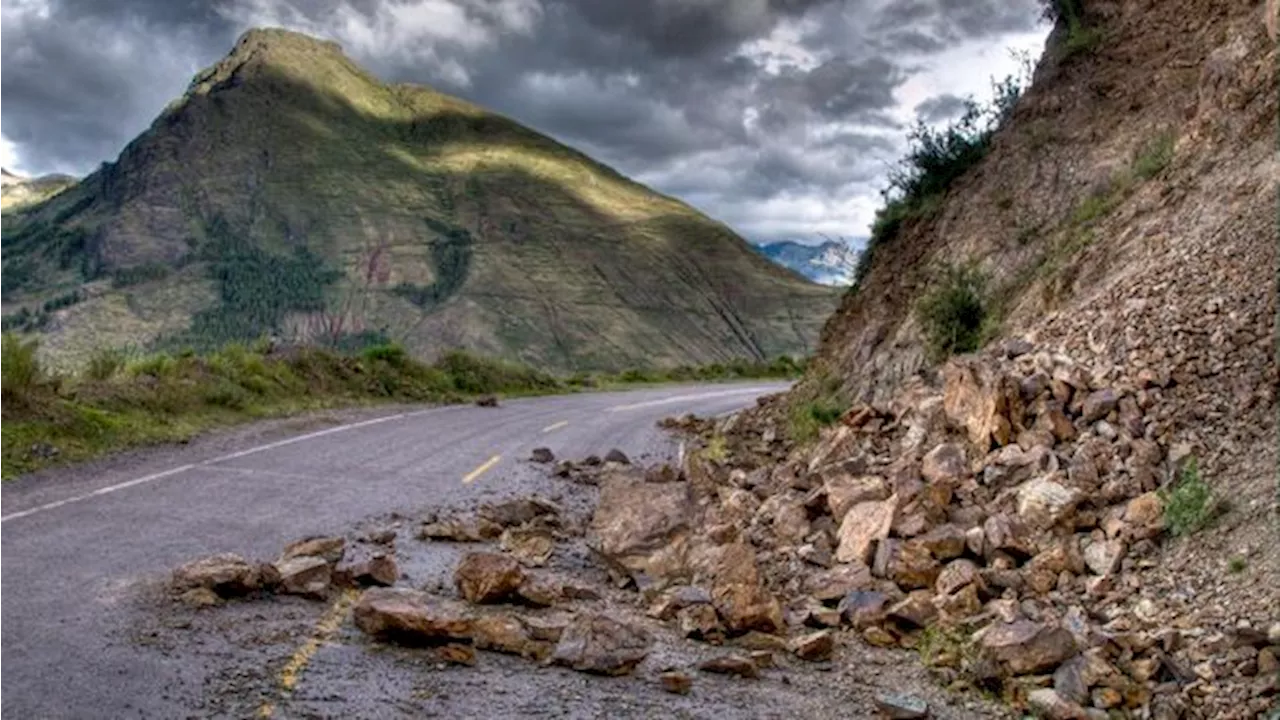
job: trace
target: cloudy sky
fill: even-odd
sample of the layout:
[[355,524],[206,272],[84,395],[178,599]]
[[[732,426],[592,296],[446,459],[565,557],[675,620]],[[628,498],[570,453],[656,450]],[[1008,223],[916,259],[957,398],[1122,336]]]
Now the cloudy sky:
[[1049,28],[1040,22],[1037,0],[5,0],[0,6],[0,163],[25,173],[66,172],[81,175],[117,155],[199,71],[226,53],[243,30],[256,26],[282,26],[337,40],[350,54],[386,80],[422,82],[481,103],[556,137],[667,193],[677,195],[757,241],[865,236],[889,165],[902,152],[907,125],[918,115],[940,122],[957,110],[959,96],[989,97],[991,80],[1017,70],[1010,49],[1039,53]]

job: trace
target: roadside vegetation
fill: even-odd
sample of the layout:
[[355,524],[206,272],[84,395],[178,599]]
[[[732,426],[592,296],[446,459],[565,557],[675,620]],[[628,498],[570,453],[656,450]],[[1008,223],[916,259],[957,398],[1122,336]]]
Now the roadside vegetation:
[[727,380],[743,378],[795,378],[802,372],[802,364],[784,357],[768,363],[739,362],[668,370],[638,370],[561,378],[523,365],[484,358],[461,351],[450,352],[431,364],[414,359],[399,344],[380,343],[347,352],[321,347],[294,347],[272,350],[268,343],[230,344],[210,353],[187,351],[141,355],[119,350],[100,350],[75,374],[50,373],[39,361],[37,341],[5,332],[0,353],[2,468],[5,479],[50,466],[81,461],[132,447],[167,442],[183,442],[210,428],[315,409],[393,402],[464,402],[486,395],[518,396],[573,392],[589,388],[613,388],[645,383]]
[[822,368],[807,382],[787,395],[787,433],[792,441],[801,445],[809,444],[818,438],[823,427],[833,425],[847,411],[851,404],[843,388],[843,384],[838,376]]
[[984,274],[973,264],[943,266],[931,287],[921,299],[916,310],[918,319],[922,326],[930,358],[937,363],[954,354],[972,352],[981,346],[988,316],[987,282]]

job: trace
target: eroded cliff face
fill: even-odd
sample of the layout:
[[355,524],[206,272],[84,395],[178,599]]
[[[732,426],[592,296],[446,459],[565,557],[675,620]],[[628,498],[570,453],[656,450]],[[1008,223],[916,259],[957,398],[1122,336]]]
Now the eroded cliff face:
[[909,224],[879,251],[860,291],[849,295],[824,329],[820,360],[842,378],[852,398],[885,400],[904,379],[929,370],[919,326],[912,313],[937,263],[977,261],[991,278],[989,289],[1004,315],[999,336],[1020,336],[1126,372],[1148,366],[1196,379],[1199,392],[1219,398],[1204,412],[1236,417],[1251,405],[1237,397],[1274,385],[1271,333],[1275,306],[1275,146],[1276,86],[1275,47],[1265,31],[1263,2],[1222,3],[1211,0],[1132,0],[1087,4],[1086,24],[1099,34],[1093,46],[1070,54],[1066,27],[1055,29],[1030,87],[982,163],[952,187],[934,217]]

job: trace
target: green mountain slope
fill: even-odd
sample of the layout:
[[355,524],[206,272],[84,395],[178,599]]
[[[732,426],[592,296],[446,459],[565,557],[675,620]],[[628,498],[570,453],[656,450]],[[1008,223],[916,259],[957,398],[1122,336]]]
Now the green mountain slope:
[[277,29],[246,32],[226,58],[196,76],[189,89],[113,162],[38,207],[5,214],[3,288],[8,326],[41,332],[53,357],[79,358],[95,347],[127,343],[207,346],[272,331],[291,341],[341,340],[381,332],[427,358],[448,347],[462,347],[558,369],[607,369],[639,365],[668,365],[808,352],[839,294],[808,282],[760,257],[729,228],[505,117],[423,87],[384,84],[348,60],[337,45]]

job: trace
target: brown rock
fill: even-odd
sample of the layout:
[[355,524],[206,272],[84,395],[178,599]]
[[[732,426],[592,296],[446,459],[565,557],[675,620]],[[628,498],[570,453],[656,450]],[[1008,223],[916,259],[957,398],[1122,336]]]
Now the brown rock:
[[864,629],[862,633],[862,639],[873,646],[885,648],[897,646],[897,638],[882,627],[878,625],[873,625]]
[[283,593],[315,598],[323,598],[327,596],[331,583],[333,566],[324,557],[310,556],[293,556],[277,562],[273,565],[279,576],[279,592]]
[[710,605],[701,604],[688,606],[678,611],[678,619],[680,631],[684,637],[701,640],[718,644],[724,640],[724,629],[714,608]]
[[341,575],[352,583],[362,586],[392,586],[399,578],[399,569],[394,557],[386,553],[377,553],[367,560],[354,563],[346,567],[340,567],[334,572],[336,582],[337,576]]
[[950,421],[966,430],[969,440],[979,453],[986,453],[991,446],[993,435],[1001,426],[997,419],[1004,415],[1007,408],[1004,394],[997,379],[988,367],[978,362],[964,359],[954,359],[943,366],[942,373],[945,385],[944,394],[944,409]]
[[770,525],[778,542],[787,545],[800,545],[810,533],[810,524],[803,500],[798,494],[788,493],[780,493],[770,497],[763,502],[757,512],[757,517],[762,519]]
[[756,663],[750,659],[739,655],[727,655],[710,659],[699,664],[698,669],[707,672],[719,674],[730,674],[745,678],[753,679],[759,677],[759,669]]
[[964,452],[959,446],[953,443],[943,443],[933,448],[923,459],[921,472],[927,482],[932,483],[944,482],[955,484],[968,477],[969,471]]
[[550,645],[546,643],[538,643],[533,640],[521,619],[513,615],[499,614],[478,617],[473,622],[471,634],[476,648],[526,657],[545,657],[550,650]]
[[1019,557],[1028,558],[1032,555],[1031,544],[1028,530],[1020,519],[1003,514],[999,514],[988,517],[983,526],[987,557],[991,557],[995,551],[1003,551]]
[[1035,712],[1037,716],[1046,720],[1090,720],[1089,716],[1080,705],[1060,697],[1055,690],[1048,688],[1042,688],[1031,691],[1028,695],[1028,705]]
[[669,693],[681,695],[688,695],[691,691],[693,683],[693,678],[689,674],[679,671],[668,671],[660,674],[660,683],[663,690]]
[[489,504],[482,506],[479,512],[480,517],[499,527],[504,528],[523,525],[540,519],[558,517],[561,509],[554,503],[535,496],[518,498],[495,504]]
[[897,504],[897,496],[895,495],[883,501],[861,503],[850,508],[841,521],[839,532],[839,542],[836,554],[836,561],[844,563],[857,561],[866,564],[871,561],[875,543],[887,537],[892,526]]
[[311,556],[320,557],[332,564],[338,563],[343,557],[346,543],[343,537],[325,537],[313,536],[292,543],[286,546],[279,560],[284,561],[296,557]]
[[415,644],[455,639],[462,640],[469,639],[473,621],[460,604],[432,597],[421,591],[404,588],[372,588],[364,592],[353,613],[356,626],[365,633],[380,638]]
[[509,598],[520,586],[526,577],[518,562],[512,557],[501,554],[485,552],[474,552],[466,554],[456,568],[454,576],[455,583],[459,591],[466,600],[473,603],[495,603]]
[[1118,690],[1110,687],[1100,687],[1092,689],[1091,698],[1093,706],[1102,709],[1109,709],[1117,707],[1123,702],[1124,698]]
[[852,592],[871,588],[873,581],[870,570],[865,564],[857,562],[836,565],[829,569],[811,575],[806,579],[804,587],[807,594],[822,602],[828,602],[840,599]]
[[424,523],[419,529],[418,538],[424,540],[462,542],[479,542],[485,539],[485,535],[481,532],[474,518],[468,521],[461,518],[450,518]]
[[913,696],[897,694],[878,694],[875,699],[875,704],[882,716],[888,720],[925,720],[930,717],[930,711],[928,703],[923,699]]
[[643,629],[629,625],[604,614],[582,614],[575,618],[564,631],[551,657],[552,663],[571,667],[582,672],[606,675],[622,675],[630,673],[647,655],[652,642],[651,636]]
[[172,583],[175,590],[181,592],[198,588],[208,589],[222,597],[245,595],[259,588],[262,583],[261,573],[258,567],[250,563],[241,556],[231,553],[221,553],[194,560],[181,566],[174,571]]
[[524,578],[514,593],[527,604],[537,607],[546,607],[554,605],[565,598],[565,587],[561,582],[549,576],[532,574],[525,574]]
[[966,546],[966,533],[959,527],[952,524],[944,524],[929,531],[915,540],[931,553],[934,558],[944,561],[959,557],[964,553]]
[[1104,540],[1090,543],[1083,551],[1083,559],[1088,568],[1097,575],[1108,575],[1117,571],[1125,553],[1124,543],[1118,540]]
[[886,594],[876,591],[854,591],[845,596],[840,602],[837,608],[844,621],[855,628],[862,629],[882,622],[887,615],[887,607],[889,603],[889,598]]
[[476,665],[476,650],[471,644],[449,643],[434,649],[433,654],[436,660],[443,663],[470,667]]
[[210,607],[223,604],[223,599],[211,589],[203,587],[195,587],[184,592],[179,596],[178,600],[189,607]]
[[550,533],[544,530],[525,527],[513,527],[505,529],[500,538],[500,547],[505,551],[527,566],[540,567],[546,564],[554,550],[554,539]]
[[824,484],[828,507],[833,518],[843,518],[850,508],[861,503],[882,501],[888,498],[890,494],[888,486],[883,477],[872,475],[835,474],[827,478]]
[[1070,420],[1059,406],[1053,405],[1037,418],[1037,428],[1049,432],[1058,442],[1069,442],[1075,439],[1077,432]]
[[926,590],[914,590],[905,598],[891,607],[888,612],[888,618],[907,623],[909,626],[926,627],[937,617],[938,611],[933,602],[933,594]]
[[1160,532],[1164,526],[1163,514],[1164,510],[1163,503],[1157,492],[1152,491],[1138,496],[1128,502],[1123,518],[1128,530],[1138,538],[1144,538],[1151,537]]
[[750,545],[739,542],[715,547],[701,548],[694,561],[700,585],[709,587],[714,605],[730,632],[739,633],[751,630],[774,632],[783,627],[782,609],[777,599],[764,588],[757,568],[754,551]]
[[794,638],[789,644],[790,651],[801,659],[812,662],[819,662],[829,660],[835,648],[835,638],[833,632],[829,630],[821,630]]
[[1061,522],[1070,515],[1083,497],[1077,490],[1065,486],[1055,480],[1055,476],[1046,476],[1026,483],[1018,490],[1018,514],[1021,519],[1033,528],[1048,528]]
[[935,582],[934,588],[939,594],[948,595],[958,591],[967,585],[981,583],[978,566],[974,562],[963,558],[952,561],[942,569]]
[[979,613],[982,608],[982,602],[978,590],[978,584],[971,584],[963,587],[955,593],[948,595],[939,595],[934,598],[934,605],[945,618],[952,620],[962,619]]
[[889,566],[889,576],[904,590],[933,587],[942,567],[933,557],[927,548],[917,540],[912,540],[902,544]]
[[1059,626],[1042,624],[1026,620],[1019,620],[1012,623],[992,625],[980,632],[977,638],[983,658],[993,661],[1006,675],[1020,675],[1044,672],[1053,669],[1076,652],[1076,641],[1069,631]]
[[622,473],[616,473],[606,478],[601,486],[599,502],[591,521],[589,541],[601,556],[626,575],[642,589],[655,585],[665,584],[686,574],[692,502],[687,482],[678,482],[657,484],[645,482]]
[[1118,407],[1119,397],[1115,391],[1109,388],[1095,391],[1086,396],[1082,411],[1084,422],[1092,423],[1105,418],[1109,414]]
[[1269,647],[1259,651],[1256,660],[1258,674],[1265,676],[1280,672],[1280,660],[1277,659],[1276,651]]

